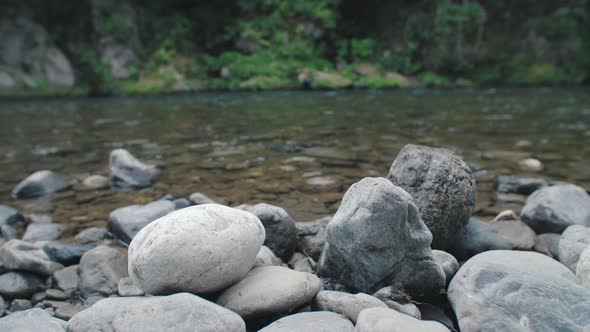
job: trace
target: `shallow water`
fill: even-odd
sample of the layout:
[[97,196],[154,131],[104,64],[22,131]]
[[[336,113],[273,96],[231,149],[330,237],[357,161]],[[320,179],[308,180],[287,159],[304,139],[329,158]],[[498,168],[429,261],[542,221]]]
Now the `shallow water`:
[[[590,91],[586,88],[537,88],[532,89],[428,90],[241,93],[215,93],[192,95],[94,99],[61,99],[0,102],[0,203],[16,206],[28,212],[49,213],[59,222],[70,225],[70,233],[80,228],[103,224],[113,208],[134,203],[145,203],[169,193],[180,198],[197,190],[225,204],[266,202],[284,207],[298,222],[332,214],[346,188],[364,176],[386,176],[390,164],[403,144],[414,143],[450,148],[461,154],[478,176],[478,206],[476,214],[489,217],[506,206],[496,204],[492,184],[494,177],[500,174],[532,175],[554,180],[573,182],[590,189]],[[32,172],[41,169],[54,169],[71,178],[82,178],[89,174],[108,174],[108,153],[115,147],[124,147],[143,160],[160,165],[162,172],[152,188],[136,192],[84,191],[79,189],[34,201],[11,201],[8,196],[15,184]],[[518,169],[517,161],[527,157],[539,158],[546,167],[541,173],[527,173]]]

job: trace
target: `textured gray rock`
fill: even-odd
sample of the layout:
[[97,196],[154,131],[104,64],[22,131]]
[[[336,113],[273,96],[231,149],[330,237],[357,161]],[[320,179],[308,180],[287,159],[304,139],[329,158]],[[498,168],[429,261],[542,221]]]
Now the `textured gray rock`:
[[458,319],[459,327],[462,332],[481,331],[586,331],[590,326],[590,318],[587,314],[590,310],[590,291],[577,284],[574,274],[560,263],[542,254],[531,252],[497,250],[486,252],[473,257],[463,265],[453,279],[448,289],[448,297]]
[[53,274],[53,278],[58,288],[64,291],[72,290],[73,289],[77,289],[79,285],[79,276],[78,265],[73,265],[57,271]]
[[576,276],[578,283],[587,288],[590,289],[590,245],[584,249],[580,255],[576,269]]
[[555,259],[558,259],[559,255],[559,242],[562,234],[554,233],[544,233],[546,234],[541,234],[537,236],[533,250],[543,254]]
[[96,247],[96,244],[92,244],[82,245],[71,243],[65,243],[53,241],[51,242],[47,242],[43,245],[43,249],[47,254],[51,260],[58,262],[62,264],[67,265],[77,264],[83,254],[92,249]]
[[30,175],[19,183],[13,190],[10,196],[15,199],[40,197],[67,189],[72,186],[72,182],[66,180],[60,175],[52,171],[46,170],[41,170]]
[[37,245],[23,241],[14,239],[7,242],[0,246],[0,271],[6,270],[10,271],[15,270],[27,271],[45,276],[50,276],[56,271],[63,268],[61,264],[51,261],[48,255]]
[[80,244],[86,244],[95,243],[99,242],[105,238],[107,232],[106,228],[98,227],[92,227],[83,230],[75,236],[75,241]]
[[226,309],[192,294],[181,293],[168,296],[138,297],[108,298],[98,302],[88,309],[81,312],[73,317],[68,323],[67,328],[69,332],[86,332],[90,331],[119,332],[159,332],[164,331],[187,332],[199,331],[208,332],[246,332],[245,323],[238,315]]
[[383,287],[399,283],[411,295],[417,297],[434,296],[440,294],[445,284],[445,277],[443,271],[434,258],[430,246],[432,238],[431,233],[420,218],[419,212],[410,195],[384,178],[365,178],[350,187],[344,196],[341,205],[327,227],[326,244],[318,265],[318,276],[328,277],[340,282],[355,292],[373,292]]
[[253,214],[217,204],[204,204],[179,210],[157,220],[140,231],[129,246],[129,273],[135,284],[141,289],[150,294],[166,294],[185,291],[198,294],[218,291],[227,287],[241,279],[255,264],[257,255],[264,241],[265,235],[264,227]]
[[26,310],[32,308],[32,304],[31,301],[24,299],[16,299],[11,302],[10,306],[10,310],[13,312]]
[[9,206],[4,205],[0,205],[0,225],[1,225],[5,223],[12,225],[13,225],[19,222],[24,221],[24,217],[22,213],[21,213],[16,209]]
[[222,292],[216,301],[216,303],[237,313],[245,319],[269,317],[279,314],[287,314],[310,303],[319,291],[322,283],[319,278],[312,274],[294,271],[287,268],[275,266],[263,266],[252,270],[238,282]]
[[448,251],[461,262],[479,253],[491,250],[512,250],[512,244],[502,236],[492,231],[488,223],[472,218],[468,224],[466,232],[462,237],[458,238],[456,242]]
[[269,265],[281,266],[284,264],[283,263],[280,258],[276,257],[272,251],[267,247],[266,246],[262,246],[259,251],[256,257],[256,262],[254,266],[255,267],[257,267]]
[[35,332],[39,331],[48,332],[66,332],[66,322],[60,319],[54,318],[44,310],[37,308],[31,309],[14,313],[0,319],[0,331],[25,332]]
[[496,179],[495,185],[498,192],[507,193],[511,193],[523,195],[529,195],[535,191],[543,187],[545,187],[549,184],[544,179],[523,177],[513,176],[498,176]]
[[134,284],[131,278],[127,277],[120,279],[118,283],[118,292],[119,296],[125,297],[132,296],[143,296],[145,293]]
[[303,272],[311,273],[315,273],[317,266],[316,262],[312,259],[298,252],[296,252],[291,258],[288,264],[293,270]]
[[431,321],[422,321],[388,308],[370,308],[362,311],[359,316],[354,332],[422,332],[426,331],[431,332],[449,332],[449,330],[443,325],[437,322]]
[[488,224],[491,231],[500,235],[510,243],[513,249],[522,250],[531,250],[534,246],[536,238],[536,234],[535,231],[522,221],[518,220],[500,220],[488,223]]
[[45,291],[46,297],[47,299],[52,300],[63,301],[67,299],[67,295],[62,291],[58,289],[48,289]]
[[317,312],[308,312],[300,313],[284,317],[261,329],[260,332],[307,332],[311,331],[334,332],[354,332],[354,327],[350,321],[341,315],[333,312],[323,311]]
[[411,298],[406,294],[402,292],[398,289],[392,286],[388,286],[381,289],[376,292],[373,296],[384,302],[389,308],[418,319],[421,319],[421,312],[415,304],[411,302]]
[[313,221],[296,223],[297,231],[297,241],[299,250],[306,255],[317,261],[321,254],[324,245],[326,236],[326,228],[332,217],[326,217]]
[[312,305],[312,310],[317,311],[329,311],[341,314],[353,322],[356,323],[358,316],[363,309],[376,307],[387,308],[389,307],[382,301],[374,297],[364,293],[352,294],[336,291],[320,291],[313,300]]
[[114,210],[110,213],[107,224],[107,229],[117,238],[129,244],[140,230],[155,220],[162,217],[175,210],[174,202],[166,200],[158,200],[145,205],[133,205],[120,208]]
[[79,287],[82,293],[86,298],[94,294],[101,294],[107,296],[117,293],[118,287],[118,283],[120,279],[128,276],[127,254],[121,249],[104,246],[100,246],[85,253],[80,260],[79,269]]
[[33,242],[38,241],[50,241],[58,239],[64,231],[65,227],[61,224],[47,223],[30,223],[27,227],[22,239],[25,241]]
[[580,225],[590,227],[590,197],[583,188],[569,184],[541,188],[535,192],[528,198],[526,203],[521,212],[521,219],[538,233],[562,233],[569,225]]
[[120,189],[125,188],[142,188],[150,186],[153,178],[157,175],[158,171],[154,166],[145,164],[137,159],[130,153],[126,150],[122,149],[116,149],[111,152],[109,159],[110,169],[109,180],[112,188]]
[[586,247],[590,245],[590,227],[586,227],[578,225],[571,225],[563,233],[558,243],[559,261],[562,263],[575,273],[577,264],[581,253]]
[[189,199],[194,205],[211,204],[216,204],[216,202],[205,195],[201,193],[197,192],[194,192],[196,193],[192,193],[189,197]]
[[36,292],[43,290],[45,286],[44,280],[37,275],[26,272],[10,272],[0,275],[0,296],[11,299],[14,298],[29,298]]
[[476,198],[475,181],[468,166],[459,157],[449,150],[409,144],[401,150],[392,165],[388,177],[393,183],[407,191],[413,198],[420,211],[421,218],[432,233],[432,249],[447,250],[453,243],[455,239],[463,233],[475,206]]
[[460,267],[458,262],[454,256],[446,252],[438,250],[432,250],[434,256],[436,260],[441,267],[445,275],[446,283],[448,285],[453,277]]
[[264,245],[271,249],[275,255],[285,261],[290,259],[296,248],[297,243],[296,241],[297,229],[294,221],[285,210],[277,206],[271,205],[264,203],[253,205],[241,205],[236,208],[252,213],[257,216],[265,228],[266,237]]

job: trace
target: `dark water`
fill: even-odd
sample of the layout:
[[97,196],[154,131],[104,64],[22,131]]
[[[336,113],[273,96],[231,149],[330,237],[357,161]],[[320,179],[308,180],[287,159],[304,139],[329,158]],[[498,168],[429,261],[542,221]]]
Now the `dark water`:
[[[71,225],[71,230],[92,225],[103,225],[111,209],[133,203],[144,203],[168,193],[180,197],[199,190],[227,205],[263,201],[285,207],[297,220],[303,221],[333,213],[342,194],[348,186],[365,176],[386,176],[390,164],[401,147],[409,142],[450,148],[461,154],[474,171],[480,171],[477,214],[491,215],[502,208],[497,206],[492,187],[493,178],[500,174],[521,174],[573,182],[590,189],[590,90],[583,88],[540,88],[535,89],[354,91],[326,92],[218,93],[183,96],[94,99],[68,99],[0,102],[0,204],[10,204],[30,212],[39,211],[52,214],[57,221]],[[79,189],[34,202],[14,202],[7,197],[15,184],[30,173],[40,169],[55,169],[67,177],[83,179],[87,174],[108,174],[108,153],[115,147],[124,147],[143,160],[160,165],[163,170],[153,188],[137,192],[85,191]],[[517,161],[531,156],[542,161],[545,167],[541,173],[528,173],[518,169]]]

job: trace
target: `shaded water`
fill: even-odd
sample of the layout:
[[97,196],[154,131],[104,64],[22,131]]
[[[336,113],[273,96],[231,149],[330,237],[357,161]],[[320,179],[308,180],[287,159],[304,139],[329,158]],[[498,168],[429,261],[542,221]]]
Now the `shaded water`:
[[[284,207],[299,222],[333,213],[346,187],[365,176],[386,176],[390,164],[401,147],[409,142],[450,148],[461,154],[478,176],[478,206],[476,214],[490,216],[502,208],[495,203],[492,181],[499,174],[528,174],[517,168],[517,161],[527,157],[539,158],[545,165],[544,171],[531,175],[572,182],[590,189],[590,94],[588,89],[539,88],[533,89],[355,91],[319,92],[219,93],[180,96],[95,99],[65,99],[0,102],[0,204],[9,204],[30,212],[50,213],[59,222],[71,225],[70,231],[93,225],[103,225],[111,209],[134,203],[145,203],[169,193],[180,198],[198,190],[226,204],[266,202]],[[13,202],[7,197],[15,184],[32,172],[41,169],[55,169],[67,177],[82,178],[89,174],[108,174],[108,153],[115,147],[125,147],[139,158],[160,165],[162,172],[152,188],[136,192],[86,191],[78,189],[41,200]]]

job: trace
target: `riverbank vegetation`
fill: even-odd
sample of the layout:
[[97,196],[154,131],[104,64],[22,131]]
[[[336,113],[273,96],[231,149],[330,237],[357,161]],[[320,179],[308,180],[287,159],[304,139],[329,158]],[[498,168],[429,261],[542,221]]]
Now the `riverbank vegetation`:
[[5,41],[0,47],[0,95],[53,95],[57,94],[94,95],[158,93],[181,91],[222,90],[256,90],[310,88],[399,88],[421,86],[533,85],[582,84],[590,81],[590,0],[558,1],[425,1],[282,0],[192,1],[143,2],[128,0],[93,0],[57,2],[35,0],[26,2],[8,1],[0,7],[0,38]]

